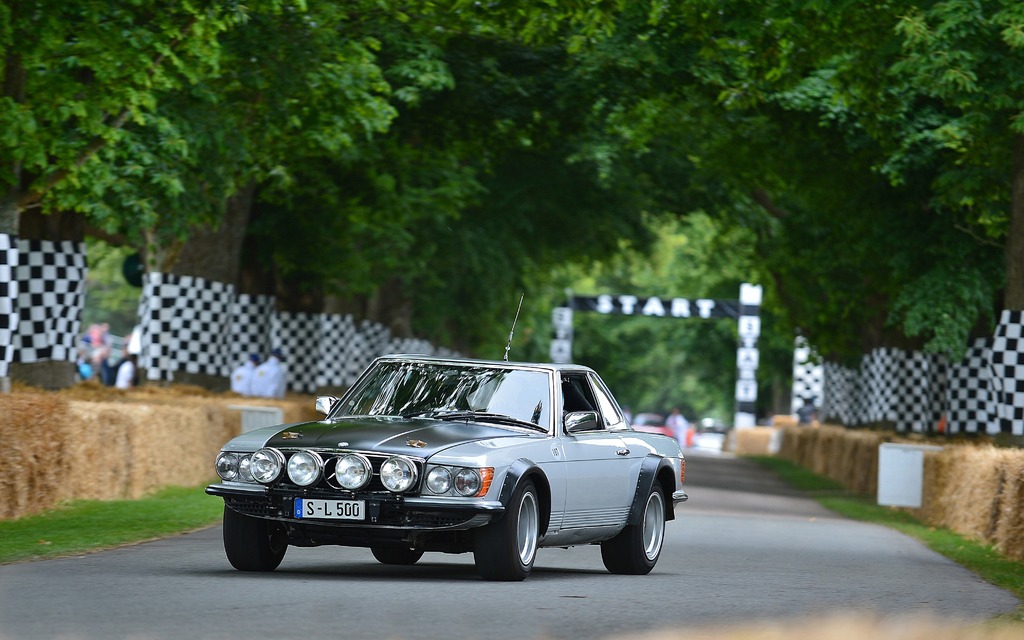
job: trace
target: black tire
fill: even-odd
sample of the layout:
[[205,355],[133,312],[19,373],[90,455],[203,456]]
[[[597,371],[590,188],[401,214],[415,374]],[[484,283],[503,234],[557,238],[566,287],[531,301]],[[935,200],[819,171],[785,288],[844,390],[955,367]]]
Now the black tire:
[[420,550],[391,547],[372,547],[371,551],[373,555],[380,563],[388,565],[414,565],[422,556],[424,552]]
[[505,513],[497,520],[477,530],[474,540],[474,556],[476,568],[480,576],[487,580],[514,581],[524,580],[531,572],[537,552],[540,535],[540,505],[536,489],[531,481],[526,480],[516,490]]
[[601,555],[605,566],[611,573],[629,575],[646,575],[653,569],[658,560],[663,546],[666,515],[665,498],[659,486],[656,482],[645,503],[644,512],[639,523],[634,525],[628,525],[614,538],[601,543]]
[[223,539],[225,551],[229,561],[234,568],[241,571],[272,571],[279,566],[288,548],[286,531],[282,523],[256,518],[239,513],[225,506],[223,521]]

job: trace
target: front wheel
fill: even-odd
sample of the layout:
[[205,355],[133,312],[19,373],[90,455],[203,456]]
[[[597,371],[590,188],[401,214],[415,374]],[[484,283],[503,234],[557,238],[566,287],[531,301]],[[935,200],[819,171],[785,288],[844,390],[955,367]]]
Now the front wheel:
[[422,556],[424,552],[420,550],[390,547],[371,547],[371,551],[373,555],[380,563],[388,565],[414,565]]
[[666,519],[665,498],[656,482],[645,504],[644,513],[640,522],[634,525],[628,525],[614,538],[601,543],[601,553],[604,564],[610,573],[632,575],[647,575],[654,567],[660,555],[664,539],[664,530]]
[[272,571],[279,566],[287,550],[287,536],[284,526],[278,522],[251,517],[237,512],[225,506],[223,521],[223,543],[228,560],[235,569],[242,571]]
[[532,570],[540,537],[540,508],[536,490],[532,482],[527,480],[517,488],[506,512],[501,518],[476,531],[474,543],[474,557],[477,570],[480,576],[487,580],[518,581],[524,580]]

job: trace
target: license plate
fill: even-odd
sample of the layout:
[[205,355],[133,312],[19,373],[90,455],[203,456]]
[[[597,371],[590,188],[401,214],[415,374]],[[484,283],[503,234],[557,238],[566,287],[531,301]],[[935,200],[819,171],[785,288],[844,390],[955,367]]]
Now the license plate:
[[294,503],[294,517],[301,519],[329,519],[352,520],[363,520],[365,512],[365,501],[359,500],[335,500],[307,499],[295,498]]

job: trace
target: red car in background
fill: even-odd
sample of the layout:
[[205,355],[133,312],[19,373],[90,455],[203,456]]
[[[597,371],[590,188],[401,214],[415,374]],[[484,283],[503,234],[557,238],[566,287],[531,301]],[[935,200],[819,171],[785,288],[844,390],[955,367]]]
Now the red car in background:
[[670,428],[666,426],[664,416],[654,413],[639,413],[632,419],[632,428],[636,431],[660,434],[675,438],[675,435]]

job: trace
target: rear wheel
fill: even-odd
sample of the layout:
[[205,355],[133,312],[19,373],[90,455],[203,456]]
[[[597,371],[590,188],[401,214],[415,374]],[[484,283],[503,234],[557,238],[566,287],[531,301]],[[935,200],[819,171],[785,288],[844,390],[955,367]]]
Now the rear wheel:
[[664,540],[664,528],[666,519],[665,498],[660,488],[656,482],[646,501],[644,512],[640,522],[634,525],[627,525],[623,531],[613,538],[601,544],[602,559],[609,572],[617,574],[640,575],[649,573],[658,561]]
[[372,547],[371,551],[373,555],[380,563],[388,565],[413,565],[421,558],[424,552],[419,550],[391,547]]
[[517,488],[506,512],[501,518],[477,531],[474,542],[474,557],[477,570],[481,577],[488,580],[521,581],[531,572],[539,542],[540,510],[536,489],[531,481],[526,480]]
[[233,567],[241,571],[272,571],[279,566],[287,550],[287,535],[283,524],[275,521],[260,519],[244,515],[225,506],[223,521],[223,541],[227,558]]

